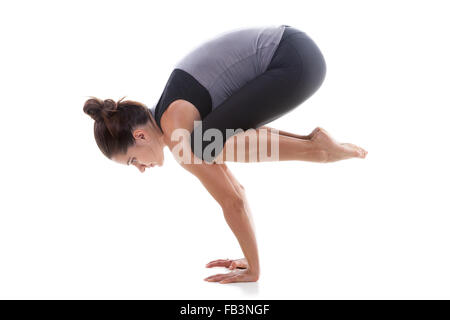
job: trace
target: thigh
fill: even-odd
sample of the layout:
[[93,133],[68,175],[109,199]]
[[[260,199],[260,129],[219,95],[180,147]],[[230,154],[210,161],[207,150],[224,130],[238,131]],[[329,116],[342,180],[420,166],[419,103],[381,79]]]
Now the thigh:
[[[191,146],[195,146],[194,132],[201,130],[196,134],[202,136],[207,129],[218,129],[221,134],[220,146],[222,147],[230,136],[226,129],[236,130],[240,129],[245,130],[262,126],[282,116],[291,111],[306,100],[320,87],[325,75],[325,67],[323,57],[315,44],[304,32],[289,35],[281,41],[267,70],[246,84],[206,116],[202,121],[201,126],[196,126],[191,134]],[[208,156],[203,151],[210,141],[202,141],[202,148],[192,148],[195,155],[210,163],[222,150],[215,150]]]

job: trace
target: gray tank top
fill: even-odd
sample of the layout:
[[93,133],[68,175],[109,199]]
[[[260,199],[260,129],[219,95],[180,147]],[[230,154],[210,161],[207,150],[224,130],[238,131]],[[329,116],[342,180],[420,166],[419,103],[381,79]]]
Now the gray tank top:
[[201,83],[209,92],[211,96],[213,109],[229,97],[242,86],[262,73],[266,70],[279,43],[285,27],[281,26],[259,27],[233,30],[219,35],[213,38],[199,46],[178,62],[175,67],[183,70],[189,73]]
[[[178,69],[193,77],[209,94],[211,102],[210,111],[214,109],[248,82],[264,72],[267,68],[278,46],[286,25],[270,25],[257,27],[236,29],[219,34],[196,47],[179,61],[175,65],[174,70]],[[153,115],[158,104],[163,104],[165,100],[165,105],[159,106],[159,119],[171,100],[163,94],[161,100],[151,108]],[[170,84],[168,83],[165,90],[169,91]],[[168,82],[174,82],[172,75]],[[165,94],[173,96],[175,94]]]

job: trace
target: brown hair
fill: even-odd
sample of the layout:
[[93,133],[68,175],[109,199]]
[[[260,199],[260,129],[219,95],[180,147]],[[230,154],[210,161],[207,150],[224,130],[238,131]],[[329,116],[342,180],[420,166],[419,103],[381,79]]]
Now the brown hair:
[[142,103],[130,100],[121,101],[126,97],[121,98],[116,102],[111,99],[102,100],[95,97],[92,97],[84,103],[83,111],[95,120],[94,127],[94,134],[97,145],[104,155],[110,159],[117,153],[126,153],[128,148],[136,143],[131,131],[137,126],[146,124],[151,119],[150,123],[154,126],[155,122],[148,108]]

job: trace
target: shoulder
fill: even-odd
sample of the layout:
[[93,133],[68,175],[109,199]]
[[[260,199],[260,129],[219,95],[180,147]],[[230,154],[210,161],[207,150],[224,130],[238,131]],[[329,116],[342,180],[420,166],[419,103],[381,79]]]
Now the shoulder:
[[199,112],[195,106],[190,102],[186,100],[181,99],[177,99],[170,104],[167,109],[163,114],[161,118],[161,126],[164,132],[172,131],[178,128],[184,128],[192,131],[194,125],[194,121],[200,121],[201,117]]
[[175,131],[180,129],[184,129],[186,133],[192,132],[194,127],[195,121],[200,121],[201,117],[199,111],[190,101],[179,99],[174,101],[169,105],[167,109],[163,114],[160,121],[161,125],[164,135],[164,139],[167,144],[171,150],[178,142],[173,140]]

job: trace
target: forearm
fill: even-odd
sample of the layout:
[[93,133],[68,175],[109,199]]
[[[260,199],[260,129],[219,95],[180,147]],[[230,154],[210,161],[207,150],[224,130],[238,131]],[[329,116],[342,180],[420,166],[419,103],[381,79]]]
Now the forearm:
[[251,271],[259,274],[260,271],[259,260],[256,238],[247,204],[243,204],[238,206],[228,207],[223,208],[224,218],[236,237],[239,243]]

